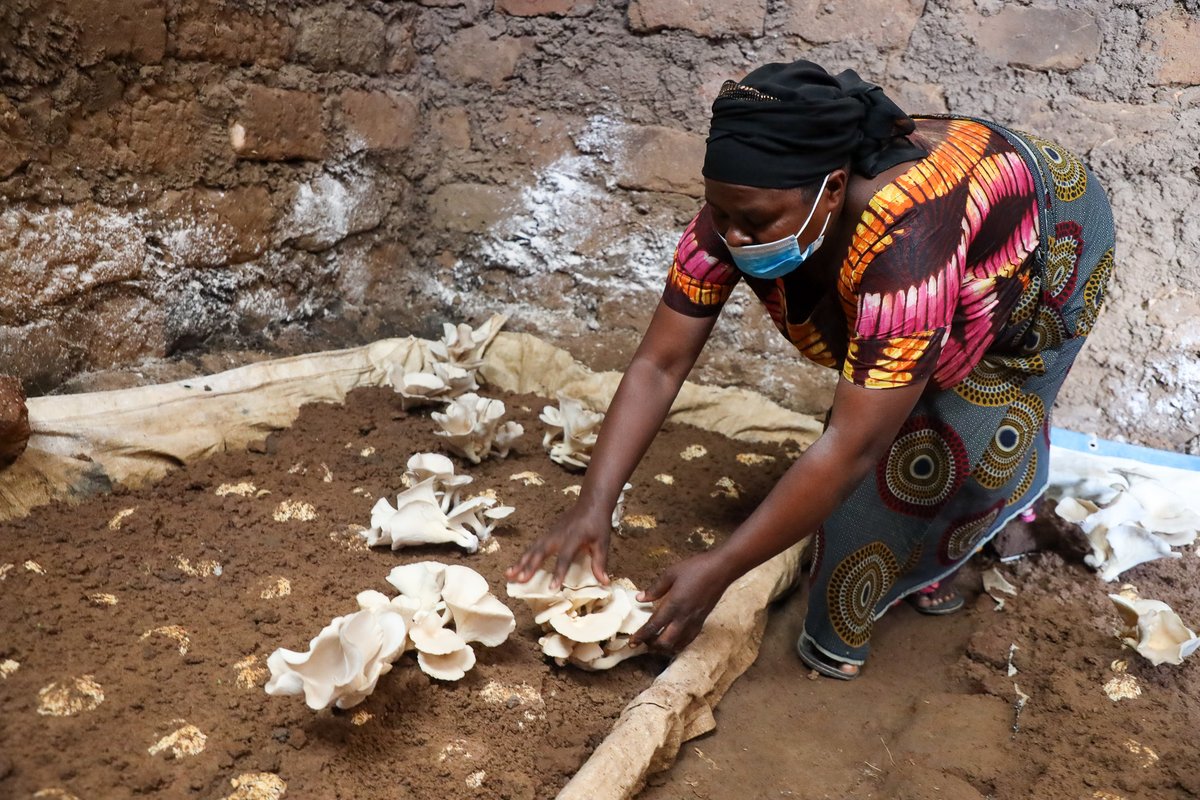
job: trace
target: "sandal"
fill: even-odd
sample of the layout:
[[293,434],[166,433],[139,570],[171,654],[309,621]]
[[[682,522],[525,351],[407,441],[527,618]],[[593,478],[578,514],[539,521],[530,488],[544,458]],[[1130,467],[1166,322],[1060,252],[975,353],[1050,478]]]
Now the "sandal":
[[[943,581],[931,585],[910,595],[906,598],[908,603],[919,613],[932,616],[948,615],[961,610],[965,604],[965,598],[952,586],[947,585],[943,591],[948,591],[949,595],[938,601],[934,597],[945,582]],[[920,597],[928,597],[931,604],[922,606],[919,602]]]
[[861,669],[857,667],[853,673],[844,672],[840,667],[842,663],[828,657],[818,651],[803,635],[797,640],[796,647],[797,654],[803,663],[812,669],[823,675],[840,680],[848,681],[853,680],[859,676]]

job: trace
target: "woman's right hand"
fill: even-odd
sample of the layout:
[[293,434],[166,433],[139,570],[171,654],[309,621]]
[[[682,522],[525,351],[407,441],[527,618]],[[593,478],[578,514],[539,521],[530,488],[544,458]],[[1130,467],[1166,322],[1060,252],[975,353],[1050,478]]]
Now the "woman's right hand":
[[521,583],[528,581],[550,555],[556,557],[550,588],[556,589],[560,587],[571,564],[582,554],[590,555],[593,573],[598,581],[605,585],[609,583],[606,567],[611,533],[611,512],[598,511],[581,502],[577,502],[553,522],[546,533],[527,548],[516,563],[505,572],[510,581]]

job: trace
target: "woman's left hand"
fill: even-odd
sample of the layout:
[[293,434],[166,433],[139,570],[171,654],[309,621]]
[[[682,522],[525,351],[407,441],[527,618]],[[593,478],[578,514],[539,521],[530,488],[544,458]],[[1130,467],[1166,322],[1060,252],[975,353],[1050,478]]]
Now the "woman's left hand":
[[704,622],[732,580],[717,551],[711,551],[687,559],[668,568],[650,588],[640,593],[638,600],[645,602],[653,602],[658,605],[647,623],[632,635],[630,643],[634,645],[643,643],[656,650],[671,652],[679,651],[692,641],[700,631]]

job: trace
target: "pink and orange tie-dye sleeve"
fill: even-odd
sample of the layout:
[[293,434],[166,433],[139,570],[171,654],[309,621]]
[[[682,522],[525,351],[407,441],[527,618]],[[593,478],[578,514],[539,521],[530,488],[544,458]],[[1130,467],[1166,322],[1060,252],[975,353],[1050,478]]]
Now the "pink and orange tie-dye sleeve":
[[727,258],[716,254],[723,254],[725,249],[713,228],[706,205],[686,228],[677,246],[663,294],[664,303],[677,312],[696,317],[717,315],[740,279],[740,274]]
[[[854,246],[863,250],[868,266],[852,269],[854,285],[843,292],[854,299],[849,311],[850,335],[842,373],[848,381],[870,388],[888,388],[908,385],[933,375],[957,306],[962,261],[966,245],[959,226],[946,226],[919,206],[892,218],[892,225],[860,225]],[[887,202],[884,196],[874,202]]]

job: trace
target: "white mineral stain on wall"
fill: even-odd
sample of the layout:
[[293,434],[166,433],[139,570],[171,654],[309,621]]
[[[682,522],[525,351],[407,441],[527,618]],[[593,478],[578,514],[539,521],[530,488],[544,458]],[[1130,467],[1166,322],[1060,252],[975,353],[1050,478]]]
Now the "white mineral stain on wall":
[[[556,273],[568,275],[576,285],[596,287],[609,295],[628,295],[632,292],[660,291],[680,232],[664,212],[621,221],[619,235],[606,236],[597,230],[597,221],[614,219],[614,214],[627,213],[627,201],[617,195],[612,161],[619,159],[621,122],[601,114],[590,118],[583,132],[576,137],[576,144],[584,152],[561,157],[539,171],[531,184],[522,189],[513,208],[480,239],[474,256],[455,265],[456,272],[478,272],[480,260],[523,276]],[[515,309],[522,319],[547,329],[561,329],[564,322],[563,312],[516,300],[509,303],[492,303],[496,310]],[[451,287],[432,279],[427,289],[447,303],[457,303],[461,295]],[[599,325],[593,320],[582,327],[595,328]],[[620,264],[620,270],[609,269],[609,264]]]

